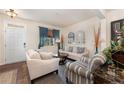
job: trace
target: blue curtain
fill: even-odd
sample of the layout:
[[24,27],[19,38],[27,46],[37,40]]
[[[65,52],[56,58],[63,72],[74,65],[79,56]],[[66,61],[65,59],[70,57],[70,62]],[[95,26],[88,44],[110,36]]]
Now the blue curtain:
[[45,41],[47,37],[48,32],[48,28],[43,27],[39,27],[39,35],[40,39],[38,49],[40,49],[40,47],[43,47],[45,43]]
[[[39,50],[41,46],[42,47],[45,46],[45,42],[47,42],[48,34],[48,28],[43,27],[39,27],[39,39],[40,37],[38,48]],[[59,38],[60,36],[59,30],[52,29],[54,30],[52,30],[53,36],[53,37],[55,40]]]

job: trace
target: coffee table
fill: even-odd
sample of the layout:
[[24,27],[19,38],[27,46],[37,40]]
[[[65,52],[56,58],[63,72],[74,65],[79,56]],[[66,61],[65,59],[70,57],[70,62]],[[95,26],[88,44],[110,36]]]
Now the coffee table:
[[59,65],[64,65],[66,62],[66,58],[67,60],[68,54],[66,53],[60,53],[59,57],[60,59]]

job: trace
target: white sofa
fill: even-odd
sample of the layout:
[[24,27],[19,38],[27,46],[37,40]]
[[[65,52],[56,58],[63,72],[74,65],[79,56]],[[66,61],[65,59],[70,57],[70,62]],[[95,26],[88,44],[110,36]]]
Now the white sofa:
[[43,52],[51,52],[55,54],[57,54],[58,49],[57,46],[58,45],[52,45],[54,46],[46,46],[42,47],[39,49],[38,50],[38,51]]
[[59,58],[53,58],[45,60],[39,58],[40,54],[38,52],[36,53],[38,53],[36,58],[32,59],[30,56],[31,54],[36,52],[37,51],[32,50],[28,50],[26,53],[27,60],[27,64],[30,76],[31,80],[32,80],[39,77],[54,71],[57,71],[58,69],[59,62]]
[[[80,59],[82,56],[87,57],[89,57],[89,52],[87,48],[85,48],[83,53],[77,53],[76,49],[73,50],[75,51],[69,52],[68,50],[64,50],[63,52],[63,50],[59,50],[60,53],[67,53],[68,54],[68,58],[74,60],[80,60]],[[76,48],[75,46],[74,48]]]

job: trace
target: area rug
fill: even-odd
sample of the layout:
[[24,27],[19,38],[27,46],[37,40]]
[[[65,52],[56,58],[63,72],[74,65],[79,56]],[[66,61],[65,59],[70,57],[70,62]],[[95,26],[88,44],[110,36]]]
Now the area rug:
[[17,74],[17,69],[12,69],[14,70],[11,70],[0,73],[0,84],[16,84]]

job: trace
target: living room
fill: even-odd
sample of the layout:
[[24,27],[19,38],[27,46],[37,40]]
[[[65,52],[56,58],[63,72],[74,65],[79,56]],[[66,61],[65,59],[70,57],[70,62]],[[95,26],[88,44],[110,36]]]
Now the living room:
[[[124,10],[120,9],[121,10],[111,9],[0,9],[0,43],[1,41],[0,48],[0,84],[17,84],[15,83],[24,84],[26,83],[31,84],[84,84],[103,84],[101,83],[110,84],[123,83],[124,76],[123,63],[123,58],[121,61],[119,57],[115,57],[117,62],[113,62],[111,58],[108,53],[108,47],[112,44],[109,42],[113,41],[116,45],[115,38],[119,39],[119,40],[123,38],[123,23]],[[123,51],[123,47],[115,45],[113,49],[115,48]],[[115,69],[119,69],[119,75],[116,73]],[[115,78],[117,75],[118,77],[115,79],[111,79],[112,77]],[[101,72],[106,72],[103,76]],[[122,32],[116,32],[121,30]],[[121,78],[118,76],[121,74]]]
[[[48,93],[54,92],[65,93],[80,93],[84,92],[89,93],[95,93],[99,92],[104,93],[114,93],[123,92],[124,85],[123,84],[124,71],[123,68],[123,50],[124,52],[123,43],[123,35],[124,27],[123,29],[124,17],[124,1],[114,0],[64,0],[2,0],[0,2],[0,92],[7,93],[11,92],[14,93],[26,93],[24,92],[33,93],[39,93],[43,92]],[[46,31],[40,31],[44,29]],[[57,12],[54,10],[58,10]],[[23,60],[23,62],[19,62]],[[40,39],[42,42],[41,44]],[[46,11],[49,10],[49,12]],[[78,11],[79,9],[80,13]]]

